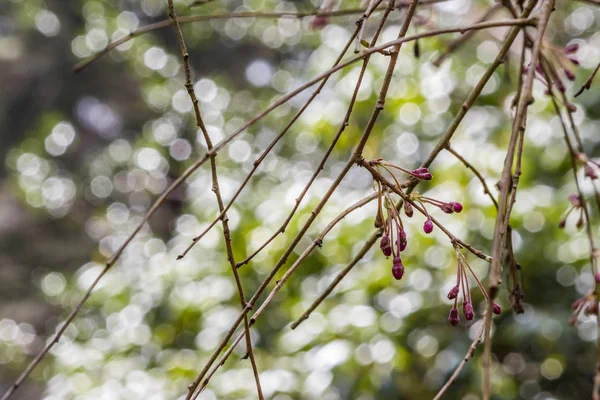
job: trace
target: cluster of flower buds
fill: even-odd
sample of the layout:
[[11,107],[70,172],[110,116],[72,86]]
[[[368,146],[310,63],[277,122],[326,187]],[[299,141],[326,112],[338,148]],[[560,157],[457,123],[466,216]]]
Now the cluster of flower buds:
[[[560,70],[568,81],[574,81],[576,77],[571,68],[578,66],[579,62],[575,55],[579,48],[578,43],[572,43],[562,48],[560,48],[543,41],[543,49],[546,57],[539,62],[535,67],[536,74],[536,78],[543,82],[547,87],[546,94],[550,94],[551,87],[554,87],[563,93],[567,90],[559,74]],[[576,111],[576,106],[571,103],[564,104],[570,112]],[[550,68],[544,69],[541,63],[545,61]],[[523,67],[523,73],[527,73],[529,67]]]
[[[377,182],[378,188],[378,211],[375,220],[375,226],[384,230],[380,243],[380,249],[386,257],[392,257],[392,273],[396,280],[401,279],[404,273],[404,268],[400,254],[407,248],[407,236],[403,226],[401,215],[387,191],[382,189],[381,183]],[[462,212],[463,206],[457,202],[444,202],[431,198],[416,194],[406,197],[403,203],[403,210],[406,217],[411,218],[414,212],[412,203],[419,202],[426,219],[422,228],[427,235],[433,231],[433,221],[427,210],[425,204],[429,204],[439,208],[444,212],[449,214]],[[368,162],[373,166],[390,174],[400,191],[402,187],[392,170],[398,170],[418,180],[432,180],[432,175],[427,168],[423,167],[412,170],[408,170],[389,163],[381,159]]]
[[[401,258],[400,253],[406,249],[407,243],[407,236],[405,232],[400,214],[391,200],[386,194],[385,201],[385,208],[387,212],[387,218],[378,217],[385,221],[384,233],[380,242],[380,248],[383,254],[387,257],[393,256],[392,273],[395,279],[400,280],[404,273],[404,267]],[[408,207],[404,207],[406,215],[410,218],[413,213],[411,205],[407,203]],[[379,212],[382,213],[381,206]]]
[[588,158],[585,154],[581,152],[577,154],[577,160],[583,165],[584,171],[585,176],[593,180],[598,179],[598,175],[595,169],[600,169],[600,163],[597,162]]
[[433,231],[433,222],[425,206],[425,203],[430,204],[438,208],[444,212],[448,214],[456,213],[460,213],[463,208],[462,204],[458,202],[444,202],[431,198],[419,195],[413,196],[414,200],[419,202],[423,208],[426,216],[426,219],[423,226],[423,230],[427,235]]
[[[471,297],[471,293],[467,270],[471,274],[477,283],[480,290],[487,301],[492,301],[478,278],[456,244],[455,246],[455,250],[457,258],[457,274],[456,285],[448,292],[447,297],[450,300],[454,300],[454,304],[450,311],[448,319],[451,325],[456,326],[460,322],[458,307],[458,299],[460,294],[462,293],[462,310],[466,320],[471,321],[475,316]],[[497,315],[501,313],[501,309],[499,305],[493,302],[492,312]]]
[[[582,313],[587,316],[594,315],[598,315],[598,300],[594,290],[590,290],[588,294],[575,301],[572,305],[573,313],[569,320],[569,324],[573,326],[575,325],[577,321],[580,314]],[[600,277],[596,273],[596,283],[599,283]]]
[[578,194],[572,194],[568,196],[571,206],[567,211],[564,217],[560,221],[558,225],[561,229],[565,227],[567,218],[573,210],[579,210],[580,213],[578,221],[576,225],[577,229],[582,229],[585,223],[583,206],[583,202],[581,198]]

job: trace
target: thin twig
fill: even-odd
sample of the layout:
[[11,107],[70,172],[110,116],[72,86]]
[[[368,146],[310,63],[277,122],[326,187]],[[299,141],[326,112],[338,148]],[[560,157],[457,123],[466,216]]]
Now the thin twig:
[[[185,84],[188,94],[193,105],[196,124],[203,134],[208,150],[212,150],[213,146],[211,139],[203,122],[199,106],[199,102],[196,96],[192,79],[189,55],[177,16],[173,4],[173,0],[168,0],[169,14],[170,18],[173,22],[184,64]],[[230,262],[242,308],[246,307],[246,302],[242,284],[236,267],[232,247],[228,218],[225,214],[221,219],[223,228],[223,233],[225,241],[228,261]],[[258,398],[264,400],[258,370],[253,352],[247,316],[244,319],[244,328],[246,335],[246,350],[252,366]],[[224,206],[220,190],[216,162],[216,155],[212,155],[210,160],[213,188],[217,201],[219,209],[223,210]]]
[[457,152],[449,145],[445,148],[466,166],[466,168],[470,169],[477,178],[478,178],[484,189],[484,193],[487,194],[494,204],[496,209],[498,208],[498,204],[496,199],[493,195],[490,189],[481,173],[470,163],[462,156]]
[[[542,12],[538,25],[538,31],[533,46],[530,67],[524,81],[515,116],[511,135],[499,185],[500,190],[499,205],[494,233],[494,238],[492,252],[492,261],[488,283],[488,293],[492,299],[496,296],[501,280],[502,255],[505,249],[508,220],[510,216],[510,209],[509,198],[511,194],[512,169],[516,151],[516,146],[527,118],[527,109],[533,100],[531,93],[535,74],[535,67],[538,63],[543,38],[554,4],[554,0],[546,0],[543,5]],[[483,400],[489,400],[491,393],[491,347],[492,343],[490,335],[491,327],[493,302],[489,302],[486,307],[486,312],[484,320],[485,332],[485,340],[483,366],[483,377],[482,392]],[[536,3],[531,0],[528,6]]]
[[411,199],[410,196],[405,193],[392,182],[387,179],[368,162],[362,160],[357,162],[360,165],[368,170],[372,174],[373,178],[389,188],[395,193],[399,195],[404,201],[409,203],[418,211],[422,214],[429,217],[435,225],[439,227],[448,237],[452,243],[457,243],[469,251],[476,256],[488,262],[492,262],[492,257],[486,254],[460,239],[449,231],[433,217],[429,214],[416,202]]
[[[452,54],[474,35],[477,31],[470,31],[453,40],[447,44],[446,49],[437,56],[432,63],[434,66],[439,67],[442,63],[448,56]],[[485,21],[491,17],[491,16],[503,6],[499,2],[488,9],[475,23],[480,23]]]
[[[377,103],[353,153],[346,164],[310,215],[308,219],[287,248],[282,256],[261,284],[240,315],[232,325],[230,329],[218,346],[202,370],[192,384],[196,387],[204,378],[206,374],[239,325],[244,315],[248,312],[274,276],[285,263],[296,246],[304,236],[331,196],[356,161],[362,157],[362,152],[371,133],[377,118],[383,108],[394,68],[402,42],[402,41],[394,45],[391,53],[388,68],[385,76]],[[407,10],[407,14],[399,32],[399,40],[405,35],[414,14],[418,0],[412,0],[411,4]]]
[[[319,85],[302,107],[288,123],[278,136],[272,141],[258,158],[254,162],[252,168],[225,208],[199,235],[193,238],[191,244],[178,256],[178,260],[184,257],[198,241],[202,239],[233,204],[259,166],[269,153],[279,141],[288,131],[295,122],[303,113],[317,96],[328,81],[329,75]],[[347,119],[345,119],[346,124],[341,126],[320,164],[296,201],[294,207],[282,225],[271,238],[249,257],[236,264],[237,268],[247,263],[280,233],[284,232],[288,224],[297,210],[304,196],[322,169],[342,133],[347,125]],[[354,103],[370,56],[364,58],[363,64],[356,88],[345,118],[349,118]],[[359,32],[360,28],[358,25],[355,31],[346,44],[333,65],[334,67],[339,64]],[[361,27],[368,14],[364,14],[359,21]],[[380,28],[376,33],[375,40],[379,34]]]
[[[504,26],[517,26],[512,29],[518,31],[520,27],[535,24],[535,20],[526,18],[514,19],[516,20],[493,21],[469,26],[437,30],[401,38],[366,50],[302,85],[296,89],[273,102],[269,107],[246,123],[234,132],[214,145],[213,149],[208,151],[196,161],[163,192],[150,208],[141,221],[108,261],[105,268],[94,282],[88,289],[80,301],[66,319],[61,327],[47,344],[31,362],[3,396],[0,400],[7,400],[31,373],[53,346],[62,336],[67,327],[73,320],[96,286],[98,282],[118,260],[125,249],[168,197],[212,156],[220,151],[246,129],[289,100],[328,76],[351,64],[372,54],[403,43],[427,37],[456,32]],[[493,64],[486,72],[455,118],[452,124],[445,134],[445,140],[449,140],[468,109],[472,105],[485,84],[501,61]],[[425,166],[430,164],[445,144],[442,140],[424,163]],[[247,305],[243,312],[247,313],[249,309]]]
[[[456,131],[462,120],[481,92],[496,69],[502,62],[518,33],[519,28],[514,28],[506,39],[493,63],[486,71],[465,101],[461,109],[429,155],[421,166],[424,167],[429,167],[441,151],[449,145],[450,140]],[[367,239],[365,247],[370,248],[381,235],[381,230],[378,229]],[[408,185],[402,184],[402,187],[407,187],[406,192],[408,196],[415,188],[420,181],[412,179]],[[333,284],[326,289],[331,292],[344,276],[335,279]],[[350,264],[343,269],[340,274],[346,275],[352,268],[354,264]],[[521,18],[528,16],[533,7],[522,12]],[[303,321],[299,320],[294,323],[296,327]],[[399,203],[399,207],[403,203]],[[307,313],[306,318],[309,318]]]
[[[333,219],[304,252],[300,256],[294,263],[278,283],[257,311],[251,316],[251,324],[254,324],[258,318],[280,289],[287,279],[296,269],[311,253],[316,248],[321,246],[325,237],[331,230],[336,225],[352,212],[377,198],[377,192],[353,204]],[[199,392],[204,389],[218,368],[224,364],[242,338],[246,334],[241,331],[229,348],[215,365],[204,380]],[[364,253],[357,261],[365,255],[368,248]]]
[[[325,12],[316,10],[301,12],[232,12],[217,13],[208,15],[198,15],[179,17],[178,20],[181,24],[222,19],[266,18],[271,19],[287,18],[300,19],[311,16],[321,16],[336,17],[360,14],[364,14],[367,8],[351,8],[349,9],[342,9]],[[173,23],[171,19],[166,19],[138,28],[127,35],[108,44],[105,48],[81,61],[73,67],[73,71],[77,73],[83,70],[90,64],[117,47],[131,40],[144,34],[170,26]],[[423,0],[421,5],[429,5],[443,2],[449,0]],[[402,2],[397,8],[402,8],[407,7],[408,3]]]
[[600,69],[600,63],[599,63],[591,74],[587,79],[586,81],[574,96],[575,97],[577,97],[582,94],[585,90],[589,90],[594,79],[596,75]]
[[468,361],[473,357],[476,347],[481,343],[484,331],[483,323],[476,337],[471,344],[465,355],[461,361],[458,365],[453,373],[445,384],[440,389],[436,395],[432,400],[439,400],[447,390],[454,382]]
[[[404,37],[376,46],[371,47],[341,63],[335,66],[291,92],[277,100],[263,112],[248,122],[217,144],[192,166],[197,168],[211,156],[220,150],[251,125],[259,120],[271,111],[283,104],[304,90],[343,68],[359,60],[390,47],[400,45],[406,42],[447,33],[460,32],[475,29],[482,29],[501,26],[517,26],[516,33],[521,26],[534,24],[534,19],[520,18],[515,20],[492,21],[474,25],[426,32],[411,36]],[[500,51],[502,58],[497,57],[470,95],[444,135],[449,138],[457,127],[469,108],[474,102],[487,82],[503,59],[514,38],[514,36],[508,46],[504,46]],[[192,242],[178,258],[183,258],[191,249],[216,223],[223,215],[219,215],[201,234],[194,238]],[[427,164],[431,163],[433,159],[444,147],[447,142],[441,142],[431,154]],[[242,185],[247,184],[248,176]]]

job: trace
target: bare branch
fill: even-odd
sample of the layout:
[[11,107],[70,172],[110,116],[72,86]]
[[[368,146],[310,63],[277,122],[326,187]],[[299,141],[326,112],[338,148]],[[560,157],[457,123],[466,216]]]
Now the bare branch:
[[[539,22],[537,35],[532,49],[531,66],[523,83],[515,117],[499,186],[500,187],[499,206],[494,233],[494,239],[492,253],[493,260],[490,269],[490,276],[488,282],[488,292],[492,300],[496,295],[501,279],[502,255],[505,249],[508,220],[510,216],[510,207],[509,200],[511,188],[516,190],[516,186],[511,185],[512,170],[517,142],[524,132],[528,106],[534,100],[531,95],[536,66],[538,62],[543,38],[551,13],[554,7],[554,0],[545,0],[543,7],[542,15]],[[490,379],[491,359],[491,340],[490,335],[491,327],[493,302],[488,302],[484,319],[485,333],[485,348],[483,364],[484,366],[482,395],[484,400],[489,400],[491,393]],[[527,7],[533,8],[535,2],[531,0]]]

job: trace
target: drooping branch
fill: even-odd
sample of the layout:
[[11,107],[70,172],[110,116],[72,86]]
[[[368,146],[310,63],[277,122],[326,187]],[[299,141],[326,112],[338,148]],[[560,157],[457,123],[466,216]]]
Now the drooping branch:
[[[264,19],[278,19],[285,18],[300,19],[313,16],[336,17],[364,14],[367,10],[366,8],[351,8],[349,9],[341,9],[328,12],[324,12],[317,10],[298,12],[255,12],[251,11],[245,12],[227,12],[204,15],[183,16],[178,18],[179,23],[182,24],[223,19],[247,19],[251,18]],[[141,27],[122,37],[110,43],[103,49],[79,62],[72,68],[75,73],[80,72],[95,61],[119,46],[135,38],[143,35],[147,33],[165,28],[173,24],[173,20],[169,18]],[[423,0],[420,5],[431,5],[449,0]],[[409,2],[400,2],[397,8],[404,8],[408,6]],[[376,9],[373,11],[380,11]]]
[[[552,11],[554,7],[554,0],[545,0],[538,26],[537,35],[533,45],[530,67],[523,83],[518,104],[499,185],[500,190],[499,205],[494,232],[492,255],[493,260],[490,269],[488,284],[488,292],[492,299],[496,296],[501,280],[502,256],[505,248],[508,223],[510,217],[511,205],[509,201],[511,194],[511,190],[515,192],[518,181],[513,185],[512,170],[516,154],[520,158],[521,152],[517,153],[516,148],[519,140],[524,134],[528,106],[533,102],[532,91],[535,69],[540,57],[543,37]],[[491,339],[490,335],[492,318],[492,302],[488,302],[484,322],[485,331],[484,335],[485,339],[483,367],[484,365],[482,390],[483,400],[489,400],[491,393]],[[535,1],[530,1],[529,6],[533,7]]]
[[[193,106],[196,124],[202,133],[209,151],[213,149],[213,144],[202,119],[198,100],[196,96],[192,79],[189,56],[182,31],[173,4],[173,0],[168,0],[169,15],[174,25],[184,65],[185,83],[186,88]],[[231,266],[242,308],[246,307],[246,301],[242,284],[235,263],[227,215],[226,214],[221,218],[228,261]],[[246,340],[246,350],[252,366],[256,387],[257,393],[259,400],[264,399],[260,382],[259,374],[253,352],[247,315],[244,318],[244,328]],[[213,188],[217,201],[219,210],[223,211],[224,207],[219,184],[216,162],[216,153],[210,157],[211,172]]]

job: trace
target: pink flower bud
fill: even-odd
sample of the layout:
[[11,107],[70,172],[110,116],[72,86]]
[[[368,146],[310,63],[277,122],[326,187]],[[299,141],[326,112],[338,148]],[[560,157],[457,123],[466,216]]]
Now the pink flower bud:
[[413,215],[413,208],[411,204],[405,201],[404,204],[404,211],[407,217],[411,218]]
[[464,314],[466,319],[470,321],[471,320],[474,318],[474,313],[472,304],[469,302],[464,305],[464,310],[463,308]]
[[329,21],[329,17],[325,16],[321,16],[317,15],[311,20],[309,25],[312,30],[319,30],[326,26],[327,25]]
[[386,233],[382,238],[380,242],[380,248],[385,256],[388,257],[392,254],[392,250],[389,237]]
[[596,283],[600,283],[600,273],[596,273],[595,276],[595,281]]
[[461,203],[457,202],[450,202],[449,204],[451,205],[454,212],[459,213],[462,211],[463,207]]
[[502,311],[500,306],[496,303],[494,303],[493,306],[493,313],[497,315],[499,315]]
[[399,252],[401,252],[405,250],[407,246],[407,236],[405,231],[403,230],[399,230],[398,235],[399,240],[398,241],[398,248]]
[[454,326],[458,325],[459,321],[458,311],[459,310],[454,307],[453,307],[450,312],[448,319],[449,322]]
[[451,203],[445,203],[440,206],[440,209],[444,212],[448,214],[452,214],[454,211],[453,207]]
[[426,234],[430,234],[433,230],[433,224],[432,220],[428,218],[425,222],[423,226],[423,229]]
[[396,256],[393,261],[392,273],[394,277],[396,280],[400,280],[402,277],[404,273],[404,267],[400,258],[400,257]]
[[564,71],[565,75],[570,81],[574,81],[575,79],[575,74],[571,71],[570,70],[565,68]]
[[582,204],[580,196],[577,194],[570,194],[568,198],[572,205],[577,208],[581,207]]
[[590,179],[594,180],[598,179],[598,176],[595,171],[589,164],[585,164],[584,166],[584,170],[585,176],[590,178]]
[[457,286],[455,286],[448,292],[447,297],[450,300],[452,300],[456,298],[459,292],[459,287]]
[[571,54],[577,52],[579,48],[579,44],[577,43],[571,43],[564,48],[564,52],[568,54]]

